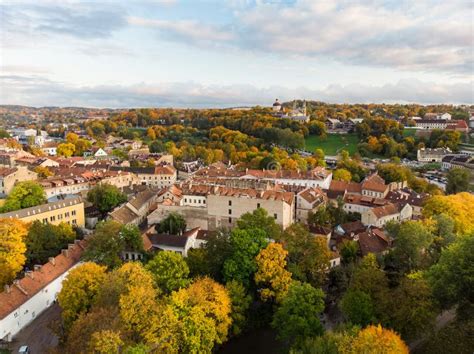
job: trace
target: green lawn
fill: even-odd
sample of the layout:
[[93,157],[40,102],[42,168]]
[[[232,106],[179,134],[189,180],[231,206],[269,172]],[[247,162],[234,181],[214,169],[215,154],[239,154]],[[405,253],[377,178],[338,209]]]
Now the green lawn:
[[404,129],[403,132],[403,136],[406,137],[414,137],[416,133],[416,129]]
[[347,134],[343,135],[337,134],[328,134],[326,139],[322,139],[317,136],[308,136],[305,140],[306,150],[313,152],[318,148],[324,149],[325,155],[335,156],[338,153],[343,149],[347,150],[352,156],[357,150],[357,145],[359,142],[359,137],[355,134]]

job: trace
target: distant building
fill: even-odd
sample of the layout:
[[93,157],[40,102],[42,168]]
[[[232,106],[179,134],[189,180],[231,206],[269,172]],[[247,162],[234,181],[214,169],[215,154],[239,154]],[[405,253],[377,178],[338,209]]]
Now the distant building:
[[138,178],[140,184],[162,188],[170,186],[176,182],[177,178],[177,170],[171,165],[159,165],[161,166],[149,167],[135,167],[115,166],[111,166],[109,170],[116,171],[120,171],[129,172],[135,174]]
[[180,235],[162,234],[154,233],[148,234],[144,237],[147,237],[149,241],[143,242],[151,245],[151,250],[173,251],[179,253],[186,258],[189,249],[194,248],[198,248],[200,244],[196,240],[200,229],[201,228],[197,227],[187,231]]
[[387,222],[392,221],[400,222],[411,219],[413,214],[413,208],[408,204],[394,203],[390,203],[385,205],[374,208],[369,209],[362,213],[362,220],[361,220],[364,225],[372,225],[378,227],[383,227]]
[[16,183],[26,181],[37,180],[37,173],[29,170],[26,166],[18,166],[16,167],[0,167],[0,196],[3,197],[7,196],[11,191]]
[[280,112],[282,107],[282,106],[278,99],[277,98],[273,104],[272,108],[274,112]]
[[110,218],[123,224],[132,224],[138,226],[145,220],[151,209],[154,205],[157,197],[156,191],[147,189],[144,191],[140,192],[130,200],[122,206],[118,207],[109,213]]
[[451,150],[448,148],[433,148],[435,149],[427,148],[422,148],[417,150],[417,160],[420,162],[441,162],[444,156],[445,156],[451,153]]

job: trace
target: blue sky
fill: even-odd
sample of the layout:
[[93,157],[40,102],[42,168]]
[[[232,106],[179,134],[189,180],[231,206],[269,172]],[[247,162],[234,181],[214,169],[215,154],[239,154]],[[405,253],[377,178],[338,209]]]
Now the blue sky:
[[268,105],[277,97],[281,100],[300,98],[334,102],[365,103],[369,102],[474,103],[473,83],[474,73],[474,6],[472,1],[318,1],[314,0],[274,1],[126,1],[62,2],[45,0],[34,2],[0,0],[0,104],[7,104],[109,107],[218,107],[261,104]]

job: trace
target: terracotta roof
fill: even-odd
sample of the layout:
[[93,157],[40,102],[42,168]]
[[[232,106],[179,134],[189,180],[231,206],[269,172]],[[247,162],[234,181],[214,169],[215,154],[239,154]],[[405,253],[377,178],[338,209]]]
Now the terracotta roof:
[[332,233],[332,232],[331,228],[320,226],[319,225],[313,226],[310,225],[309,227],[309,231],[313,234],[320,235],[327,235]]
[[0,167],[0,176],[3,177],[7,176],[17,171],[17,168],[14,168]]
[[123,205],[123,206],[116,209],[109,213],[110,217],[115,220],[123,224],[126,224],[131,223],[136,220],[139,216],[129,208],[125,205]]
[[429,198],[429,194],[425,193],[418,193],[414,191],[407,188],[403,189],[389,192],[385,198],[393,202],[401,203],[402,205],[409,204],[414,206],[421,207],[425,201]]
[[148,189],[147,190],[140,192],[133,198],[129,201],[130,204],[138,210],[147,202],[152,199],[156,196],[156,191],[155,191]]
[[373,214],[378,218],[384,217],[385,216],[392,215],[396,214],[400,212],[400,205],[397,203],[390,203],[383,206],[377,207],[372,209]]
[[63,274],[79,262],[81,256],[85,246],[85,241],[81,241],[76,244],[69,246],[68,250],[63,252],[57,256],[51,261],[41,266],[40,270],[35,270],[13,284],[9,286],[10,292],[4,290],[0,295],[0,319],[6,318],[5,317],[31,298],[54,280]]
[[326,196],[320,188],[316,188],[310,187],[311,188],[307,188],[302,191],[298,193],[298,196],[302,198],[308,202],[309,203],[313,203],[319,201],[320,203],[324,202],[327,198]]
[[357,221],[345,223],[346,224],[341,224],[340,226],[347,236],[353,233],[355,234],[360,232],[366,230],[366,227],[361,221],[357,220]]
[[377,174],[372,174],[364,179],[361,184],[362,188],[362,189],[380,192],[384,192],[386,191],[388,187],[385,183],[384,179]]
[[348,193],[361,194],[361,186],[359,183],[353,182],[349,182],[332,180],[329,189],[331,191],[342,192],[343,195],[344,191]]
[[345,195],[344,198],[344,202],[347,204],[354,204],[371,207],[374,207],[387,204],[390,202],[384,199],[366,196],[356,195],[352,194],[350,195]]
[[373,229],[357,234],[359,247],[362,256],[368,255],[366,254],[371,253],[377,254],[385,251],[389,248],[391,243],[381,229]]

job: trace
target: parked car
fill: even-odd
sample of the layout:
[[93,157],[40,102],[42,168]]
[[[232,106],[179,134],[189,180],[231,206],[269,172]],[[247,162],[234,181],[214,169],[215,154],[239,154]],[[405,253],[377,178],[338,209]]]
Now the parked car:
[[20,347],[18,353],[21,354],[30,354],[29,347],[25,345],[24,345]]

